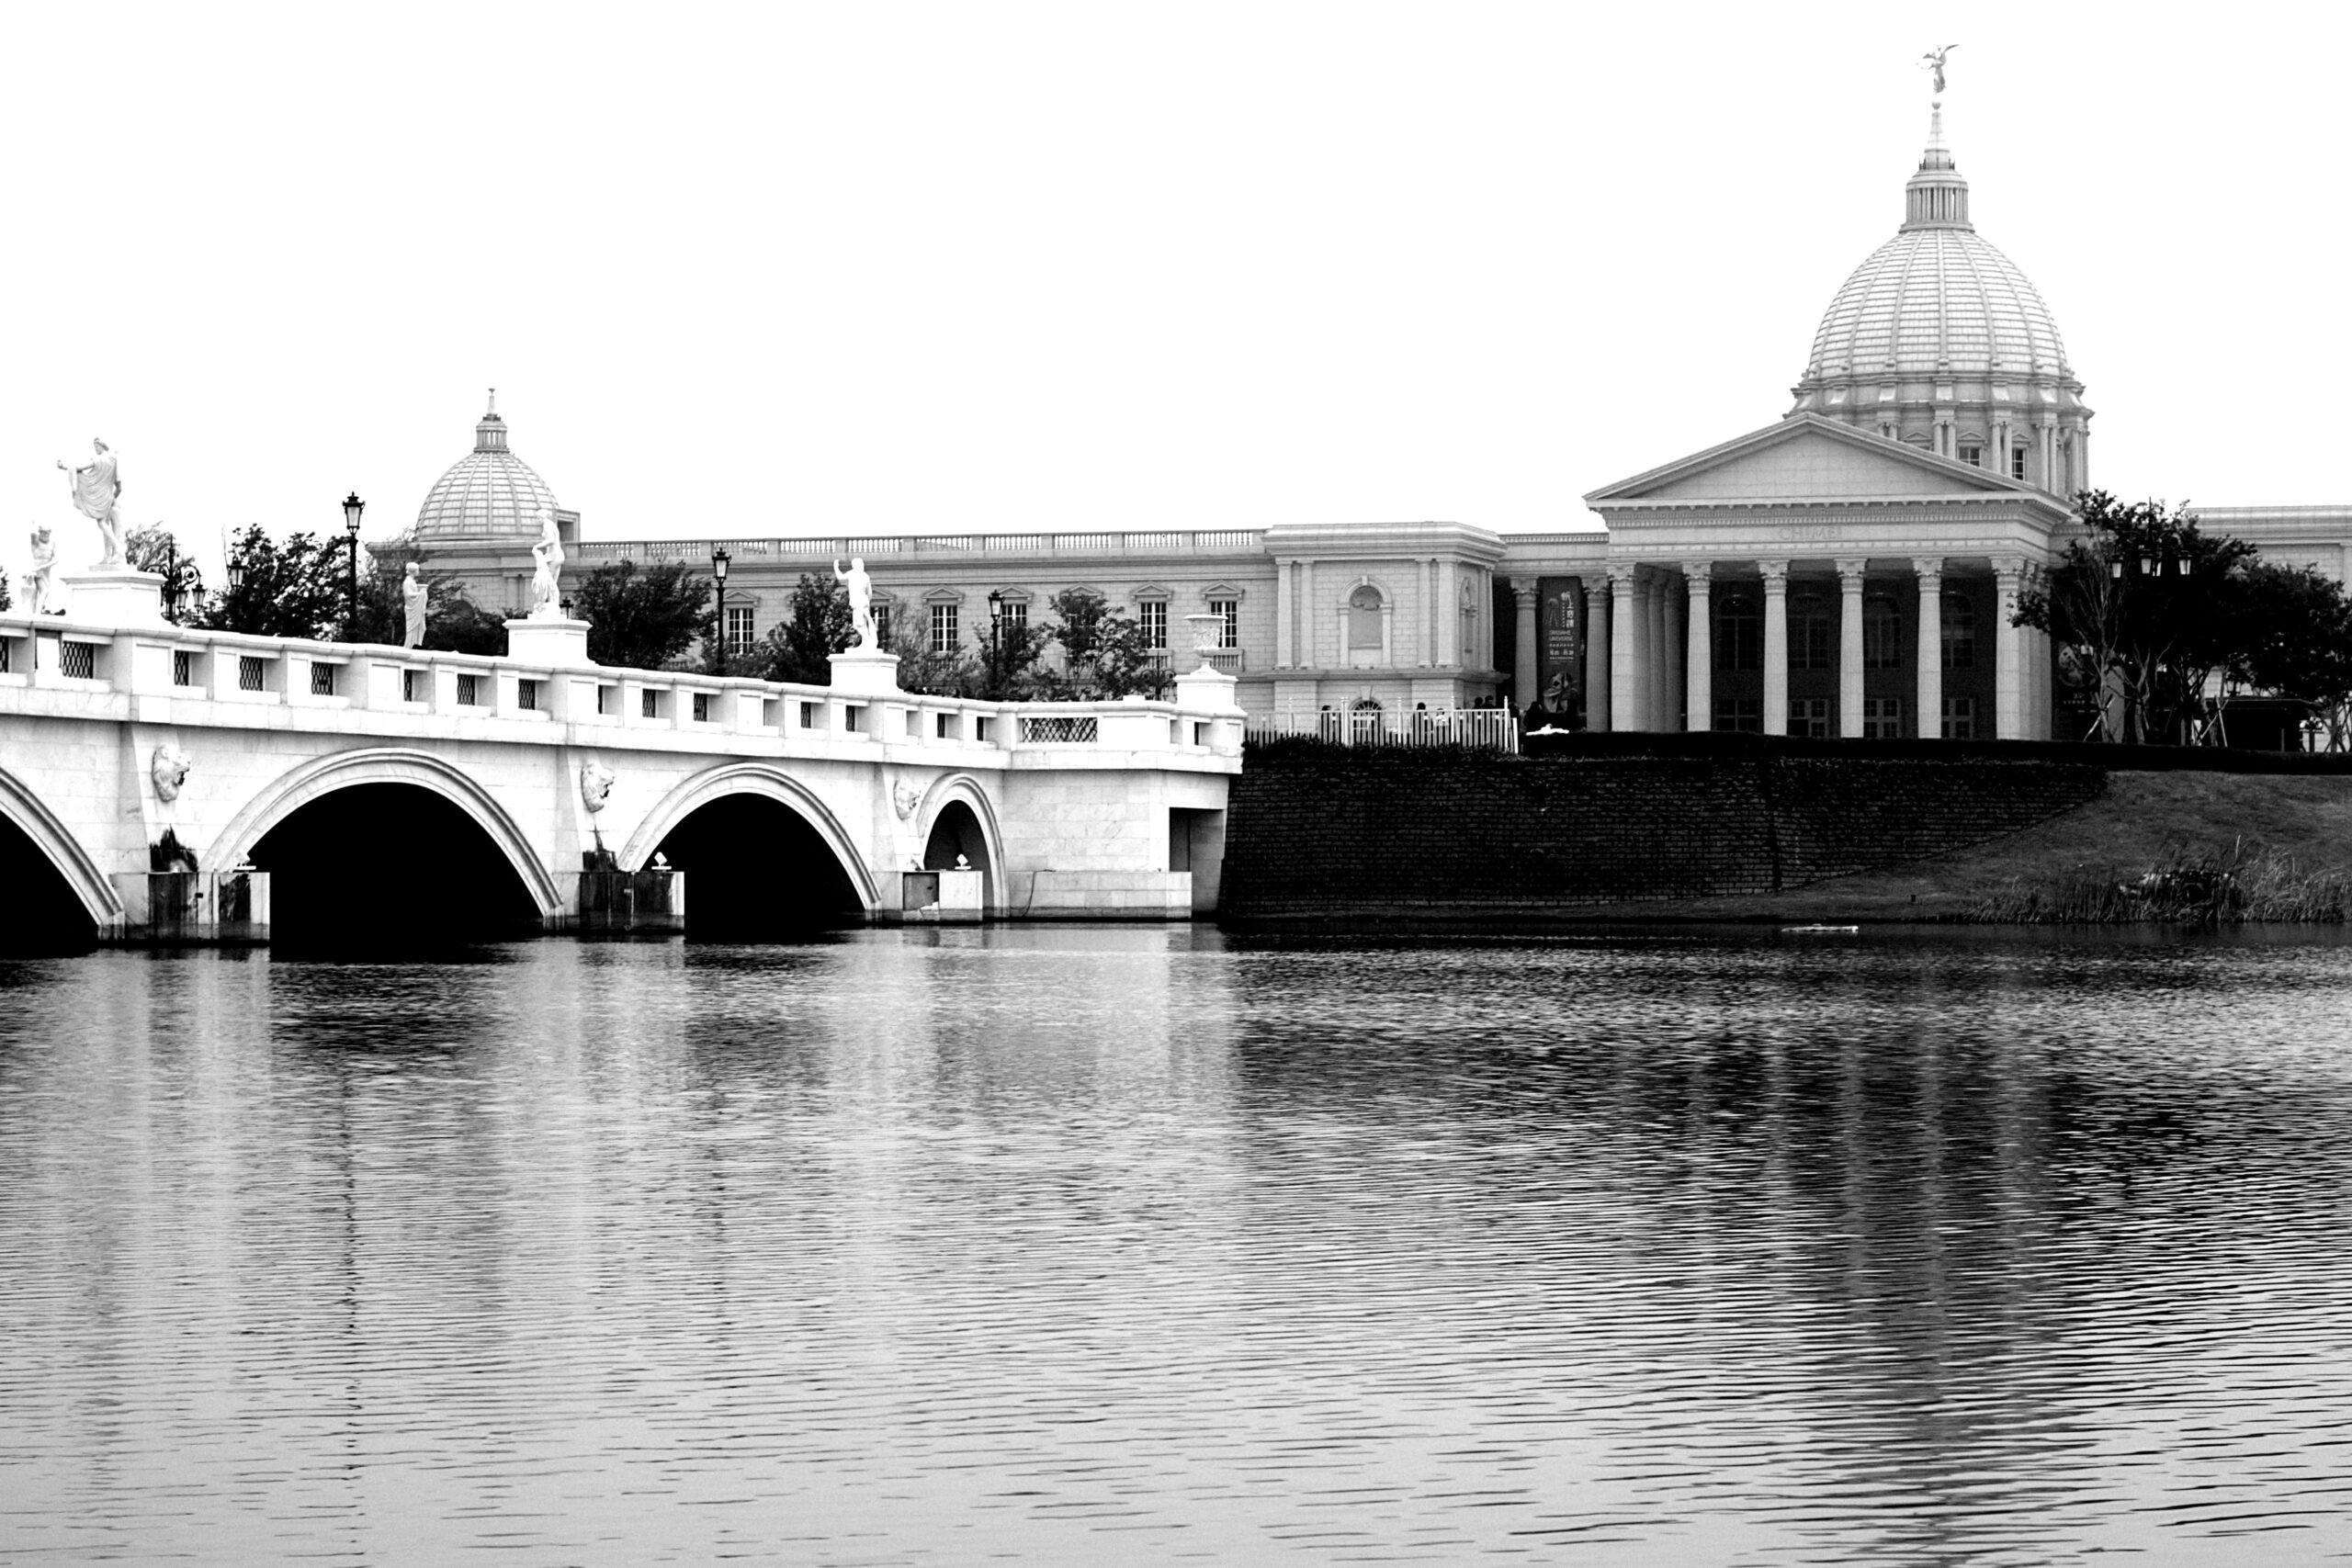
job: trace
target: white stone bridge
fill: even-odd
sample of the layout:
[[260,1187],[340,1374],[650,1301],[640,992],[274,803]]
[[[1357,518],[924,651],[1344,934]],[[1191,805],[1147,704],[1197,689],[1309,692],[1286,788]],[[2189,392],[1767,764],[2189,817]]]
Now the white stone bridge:
[[591,666],[560,637],[516,636],[516,656],[498,659],[0,614],[0,863],[16,932],[132,940],[323,935],[353,922],[561,931],[603,924],[632,888],[659,916],[664,896],[637,874],[674,865],[685,923],[852,923],[941,916],[1184,918],[1215,907],[1228,778],[1238,771],[1243,717],[1227,678],[1208,671],[1180,679],[1176,701],[1007,705],[900,693],[879,660],[822,688]]

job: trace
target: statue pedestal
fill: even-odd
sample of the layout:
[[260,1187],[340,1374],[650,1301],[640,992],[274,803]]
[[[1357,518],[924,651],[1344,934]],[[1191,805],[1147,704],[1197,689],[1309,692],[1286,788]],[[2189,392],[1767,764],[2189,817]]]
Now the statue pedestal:
[[123,627],[162,626],[165,625],[161,598],[164,579],[159,574],[123,568],[93,569],[80,573],[56,573],[54,580],[64,592],[66,615],[70,619]]
[[582,620],[534,616],[504,621],[508,636],[508,656],[521,661],[552,667],[591,668],[586,641],[590,623]]
[[900,689],[897,681],[898,655],[872,649],[854,649],[829,656],[831,688],[847,694],[875,695],[899,694]]

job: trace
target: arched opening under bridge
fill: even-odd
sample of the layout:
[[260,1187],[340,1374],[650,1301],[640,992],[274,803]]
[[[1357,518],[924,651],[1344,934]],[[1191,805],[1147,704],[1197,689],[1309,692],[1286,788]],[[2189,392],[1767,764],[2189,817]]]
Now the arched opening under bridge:
[[797,940],[823,931],[862,926],[866,919],[866,908],[850,874],[819,829],[793,807],[767,794],[745,792],[718,795],[697,806],[670,828],[654,849],[684,876],[685,934],[695,942],[764,942]]
[[928,871],[956,870],[958,855],[965,857],[969,868],[983,872],[988,886],[994,886],[993,865],[983,827],[970,805],[960,799],[950,799],[939,810],[927,839],[922,867]]
[[277,950],[424,949],[536,935],[542,930],[540,907],[507,854],[463,807],[438,792],[413,784],[367,781],[328,790],[297,807],[261,836],[248,857],[271,876],[271,942]]
[[96,924],[75,888],[32,837],[5,814],[0,814],[0,886],[8,891],[0,903],[0,958],[85,952],[96,946]]

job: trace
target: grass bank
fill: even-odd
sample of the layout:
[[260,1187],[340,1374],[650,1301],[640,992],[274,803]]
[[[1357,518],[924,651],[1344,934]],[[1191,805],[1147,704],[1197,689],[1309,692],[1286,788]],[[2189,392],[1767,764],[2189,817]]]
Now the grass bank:
[[2016,833],[1949,854],[1773,894],[1642,901],[1611,911],[1619,919],[1744,921],[1986,921],[2063,922],[2289,920],[2339,922],[2352,917],[2352,776],[2117,771],[2099,798]]

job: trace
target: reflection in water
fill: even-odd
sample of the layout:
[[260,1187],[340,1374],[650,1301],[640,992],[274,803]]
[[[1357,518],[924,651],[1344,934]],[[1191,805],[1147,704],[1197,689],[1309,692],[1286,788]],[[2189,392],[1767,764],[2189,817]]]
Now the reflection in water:
[[2041,1562],[2096,1548],[2170,1562],[2303,1559],[2347,1547],[2343,1412],[2352,1401],[2352,1295],[2344,1239],[2352,1164],[2344,947],[1970,938],[1804,946],[1751,935],[1417,946],[1227,942],[1206,931],[1041,928],[871,933],[784,949],[533,942],[413,966],[113,954],[0,966],[0,1545],[22,1561],[436,1562],[481,1547],[525,1562],[745,1560],[789,1562],[1460,1561]]

